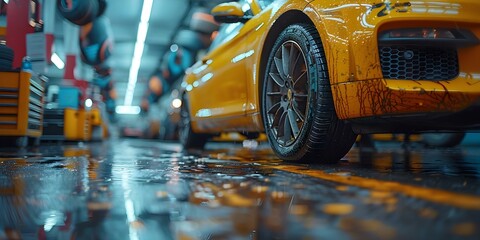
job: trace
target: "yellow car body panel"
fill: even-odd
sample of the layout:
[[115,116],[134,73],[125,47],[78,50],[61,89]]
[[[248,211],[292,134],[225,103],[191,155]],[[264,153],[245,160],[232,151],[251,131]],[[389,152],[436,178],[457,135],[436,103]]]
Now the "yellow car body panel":
[[264,131],[261,113],[261,88],[263,80],[262,71],[265,67],[262,63],[262,58],[268,57],[268,46],[273,44],[268,37],[275,25],[306,22],[283,17],[294,11],[306,16],[315,26],[321,38],[327,61],[335,109],[339,119],[350,120],[366,118],[401,116],[411,116],[416,114],[445,113],[456,112],[478,103],[480,99],[480,48],[480,44],[458,49],[459,75],[448,81],[404,80],[384,79],[379,58],[378,32],[401,28],[442,28],[467,29],[480,39],[480,2],[476,0],[450,0],[418,1],[412,2],[401,0],[394,1],[342,0],[329,1],[317,0],[278,0],[261,11],[257,1],[253,0],[251,8],[254,16],[241,27],[236,35],[207,54],[203,59],[188,70],[183,84],[188,97],[193,132]]
[[480,65],[477,60],[480,55],[480,45],[458,49],[458,53],[460,72],[459,76],[449,81],[438,81],[394,80],[384,79],[379,61],[377,36],[380,31],[399,28],[432,27],[470,29],[478,38],[480,34],[480,2],[473,0],[438,0],[434,1],[391,1],[389,8],[386,4],[376,4],[379,6],[373,9],[370,1],[314,1],[305,11],[314,21],[323,41],[330,71],[330,78],[337,115],[341,119],[348,119],[384,115],[397,115],[424,112],[448,112],[459,111],[477,102],[480,96]]
[[[258,103],[259,99],[257,73],[256,68],[258,64],[252,63],[252,59],[259,60],[266,33],[278,15],[282,14],[279,10],[287,11],[291,9],[303,9],[309,1],[278,1],[261,14],[257,14],[245,24],[233,38],[226,41],[205,56],[187,71],[184,85],[189,96],[190,112],[192,119],[192,128],[197,132],[212,131],[216,132],[233,131],[258,131],[263,128],[261,120],[257,114],[260,110]],[[253,1],[251,6],[254,13],[260,9],[256,1]]]
[[194,118],[199,119],[206,119],[213,116],[218,117],[227,117],[241,115],[242,107],[246,100],[246,90],[244,81],[246,73],[243,67],[243,62],[235,62],[234,58],[244,52],[246,40],[241,37],[246,36],[247,32],[243,31],[237,34],[237,38],[229,41],[227,45],[221,46],[208,54],[199,62],[192,67],[190,71],[191,75],[187,77],[188,84],[187,91],[189,91],[189,99],[195,99],[190,101],[190,109]]

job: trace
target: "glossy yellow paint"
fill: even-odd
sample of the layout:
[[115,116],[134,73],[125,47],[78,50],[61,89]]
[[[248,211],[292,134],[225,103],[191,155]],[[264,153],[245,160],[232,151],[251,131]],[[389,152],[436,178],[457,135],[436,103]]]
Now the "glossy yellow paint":
[[64,135],[66,140],[73,141],[86,141],[91,140],[92,127],[91,122],[91,115],[90,111],[83,109],[78,110],[70,108],[66,108],[64,115]]
[[215,16],[233,16],[242,17],[244,14],[242,10],[242,6],[237,2],[230,2],[226,3],[223,3],[216,6],[211,10],[212,15]]
[[[90,130],[91,140],[102,140],[107,138],[109,133],[108,132],[108,127],[107,123],[104,118],[102,118],[101,110],[99,108],[95,107],[91,109],[89,114],[90,118]],[[101,133],[99,136],[94,136],[94,131],[98,131],[97,130],[95,130],[99,128]],[[93,139],[96,138],[98,139]]]
[[400,28],[452,28],[467,29],[480,39],[480,2],[476,0],[434,0],[430,1],[382,0],[375,2],[364,0],[335,0],[331,1],[313,0],[278,0],[261,11],[257,0],[251,0],[251,8],[254,16],[241,27],[236,35],[210,52],[187,72],[184,84],[189,101],[192,127],[195,132],[251,131],[264,131],[260,114],[261,100],[262,70],[266,67],[261,64],[277,36],[269,37],[270,33],[277,34],[275,26],[308,21],[298,20],[298,16],[306,16],[319,32],[326,55],[330,80],[336,112],[340,119],[352,119],[365,117],[410,115],[417,113],[448,112],[459,111],[480,101],[480,67],[477,60],[480,55],[480,44],[458,49],[460,75],[452,80],[440,82],[384,79],[379,60],[377,34],[382,31]]
[[78,127],[78,134],[79,140],[84,140],[86,141],[91,140],[92,127],[91,123],[90,110],[80,109],[78,112],[78,120],[79,118]]
[[[235,38],[228,40],[227,43],[219,47],[212,51],[190,69],[186,80],[188,83],[186,90],[189,96],[190,108],[193,118],[198,119],[196,123],[204,128],[215,127],[215,121],[213,121],[212,116],[224,118],[242,116],[243,108],[247,98],[246,86],[245,85],[246,74],[243,59],[238,58],[245,52],[246,42],[246,37],[248,33],[244,27],[243,29],[237,32]],[[241,122],[241,120],[236,119],[231,123],[234,129],[236,121]],[[200,120],[210,119],[210,121],[202,121]]]
[[[392,80],[383,79],[379,61],[377,38],[378,33],[385,30],[400,28],[414,28],[433,27],[469,29],[478,37],[480,36],[480,18],[477,13],[480,9],[480,2],[472,0],[405,1],[396,1],[390,5],[398,6],[390,10],[385,4],[373,9],[370,1],[345,1],[313,1],[305,11],[314,21],[321,35],[327,57],[336,111],[340,119],[348,119],[384,115],[394,115],[424,112],[450,112],[462,110],[478,101],[480,97],[480,67],[475,57],[480,55],[480,45],[459,49],[460,75],[453,80],[440,82],[426,81]],[[386,11],[386,16],[378,17],[380,11]]]
[[91,120],[90,121],[92,126],[98,126],[102,125],[102,118],[100,110],[97,108],[92,108],[90,111],[90,116]]
[[192,118],[192,127],[195,132],[255,131],[263,128],[259,113],[258,72],[257,68],[264,41],[269,28],[280,14],[290,9],[302,9],[307,5],[307,1],[277,1],[268,8],[259,13],[260,8],[256,0],[251,3],[251,10],[255,15],[247,22],[231,37],[205,56],[187,71],[183,86],[188,95],[190,111]]
[[64,136],[66,140],[77,140],[78,136],[78,132],[77,128],[78,124],[78,114],[76,109],[69,108],[65,108],[64,113]]

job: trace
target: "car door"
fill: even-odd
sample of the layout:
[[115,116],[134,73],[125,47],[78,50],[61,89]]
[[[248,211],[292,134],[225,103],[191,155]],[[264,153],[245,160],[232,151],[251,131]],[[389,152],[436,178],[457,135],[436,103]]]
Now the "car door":
[[[209,125],[216,124],[214,119],[223,118],[228,118],[236,116],[241,116],[245,114],[245,105],[247,97],[246,88],[245,56],[246,41],[248,33],[243,27],[243,23],[234,23],[230,24],[223,24],[208,53],[201,59],[201,63],[197,63],[192,67],[191,72],[194,76],[195,81],[189,83],[186,89],[189,96],[192,119],[200,125],[205,124]],[[243,3],[244,5],[249,7],[248,3]],[[250,10],[245,6],[246,11]]]

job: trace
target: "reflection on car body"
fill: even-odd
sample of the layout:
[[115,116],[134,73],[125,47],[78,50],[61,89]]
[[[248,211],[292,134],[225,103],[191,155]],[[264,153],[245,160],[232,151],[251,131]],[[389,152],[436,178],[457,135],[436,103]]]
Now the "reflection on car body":
[[472,0],[404,1],[393,4],[386,0],[373,4],[369,0],[325,1],[285,0],[269,1],[251,0],[220,4],[211,11],[217,20],[234,24],[223,26],[218,35],[219,40],[202,59],[188,70],[183,83],[180,138],[185,148],[202,147],[212,134],[229,131],[250,132],[266,132],[273,150],[282,159],[321,162],[336,162],[348,152],[355,140],[356,135],[365,133],[447,131],[478,129],[480,125],[480,67],[476,57],[480,55],[480,18],[476,15],[480,8],[480,2]]

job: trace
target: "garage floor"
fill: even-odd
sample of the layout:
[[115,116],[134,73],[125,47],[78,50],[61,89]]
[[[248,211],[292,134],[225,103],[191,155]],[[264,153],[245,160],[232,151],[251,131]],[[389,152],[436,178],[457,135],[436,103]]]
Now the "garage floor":
[[239,143],[209,143],[206,151],[183,152],[179,144],[131,139],[92,143],[44,143],[40,148],[18,149],[0,148],[0,239],[453,239],[477,239],[480,234],[480,147],[476,145],[464,145],[451,149],[426,149],[415,142],[405,148],[399,143],[385,142],[376,144],[376,148],[353,148],[339,165],[312,165],[287,163],[277,160],[264,142],[256,148],[245,148]]

